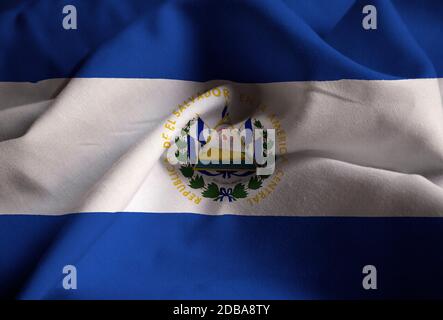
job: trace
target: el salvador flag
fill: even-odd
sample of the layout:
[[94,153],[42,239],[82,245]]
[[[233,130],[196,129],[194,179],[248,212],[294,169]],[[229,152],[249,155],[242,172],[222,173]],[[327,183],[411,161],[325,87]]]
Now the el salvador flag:
[[[0,4],[0,297],[21,299],[317,299],[443,298],[443,43],[443,2],[428,0],[334,0],[221,0],[215,1],[169,0],[59,0],[21,1],[3,0]],[[265,133],[262,155],[276,156],[272,174],[257,175],[253,166],[244,166],[245,152],[235,148],[227,153],[214,148],[206,150],[204,161],[226,156],[239,161],[236,166],[170,163],[186,155],[187,137],[194,123],[199,121],[226,140],[222,129],[247,127]],[[66,279],[75,269],[75,279]]]

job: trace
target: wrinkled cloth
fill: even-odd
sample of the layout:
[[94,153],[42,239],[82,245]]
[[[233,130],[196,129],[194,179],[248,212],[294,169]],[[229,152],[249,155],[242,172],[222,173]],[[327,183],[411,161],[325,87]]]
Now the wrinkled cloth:
[[[377,30],[365,30],[362,25],[364,1],[343,0],[289,1],[193,1],[189,0],[23,1],[3,0],[0,4],[0,297],[27,299],[269,299],[442,298],[443,165],[443,117],[442,112],[443,58],[443,3],[439,1],[370,1],[377,8]],[[266,114],[260,114],[260,104],[265,104],[267,114],[275,114],[285,133],[285,148],[279,150],[275,186],[266,196],[248,188],[248,198],[230,202],[207,199],[180,176],[184,189],[203,199],[197,204],[189,201],[171,180],[171,167],[165,164],[162,133],[168,120],[178,121],[178,128],[197,115],[221,114],[226,101],[215,98],[193,103],[179,119],[174,119],[174,110],[194,96],[218,88],[227,88],[232,96],[228,106],[237,126],[250,116],[266,121]],[[362,290],[362,267],[374,264],[380,274],[378,290]],[[78,30],[63,30],[63,7],[69,3],[77,8]],[[63,284],[65,265],[74,265],[78,271],[78,289],[65,291]],[[255,102],[242,104],[244,94]]]

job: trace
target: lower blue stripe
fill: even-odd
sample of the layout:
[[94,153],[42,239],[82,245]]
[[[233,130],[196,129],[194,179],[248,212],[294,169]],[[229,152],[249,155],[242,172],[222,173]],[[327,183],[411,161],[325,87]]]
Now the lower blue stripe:
[[[18,216],[6,215],[0,217],[0,296],[25,299],[44,298],[68,299],[79,298],[220,299],[326,299],[351,298],[443,298],[443,218],[384,218],[280,217],[208,216],[191,214],[89,213],[54,217],[44,216]],[[365,291],[362,287],[362,267],[369,264],[376,265],[378,273],[378,290]],[[76,265],[78,274],[78,290],[64,290],[62,286],[62,267],[69,264]]]

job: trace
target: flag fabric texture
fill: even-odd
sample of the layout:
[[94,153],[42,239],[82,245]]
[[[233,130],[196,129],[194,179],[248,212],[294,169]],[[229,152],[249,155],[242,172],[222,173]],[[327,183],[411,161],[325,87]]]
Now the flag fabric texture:
[[[288,299],[443,298],[443,44],[443,2],[435,0],[313,1],[267,0],[209,1],[173,0],[169,1],[119,0],[93,1],[5,1],[0,2],[0,297],[24,299]],[[186,138],[193,122],[197,127],[275,129],[275,171],[263,177],[248,169],[196,167],[169,163],[168,152],[177,145],[177,159],[190,140]],[[369,4],[377,9],[377,29],[366,30],[362,25],[364,7]],[[377,289],[365,290],[362,284],[366,264],[377,268]],[[77,269],[77,289],[63,288],[63,268],[69,264]],[[76,7],[77,29],[65,29],[62,23],[66,4]]]

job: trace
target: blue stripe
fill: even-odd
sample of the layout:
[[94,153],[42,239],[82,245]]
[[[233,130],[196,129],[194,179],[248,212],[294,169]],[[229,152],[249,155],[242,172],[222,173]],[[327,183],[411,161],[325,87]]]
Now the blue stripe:
[[[443,298],[443,220],[435,218],[330,218],[211,216],[188,214],[101,213],[71,215],[54,217],[44,216],[0,216],[0,296],[28,298],[159,298],[176,299],[213,298],[288,299],[385,298]],[[378,291],[366,291],[362,289],[362,267],[368,264],[376,265],[378,272]],[[62,287],[62,267],[68,264],[76,265],[78,274],[78,290],[65,291]]]
[[[0,6],[0,81],[35,81],[49,78],[78,77],[165,78],[203,81],[214,79],[225,79],[243,82],[267,82],[305,80],[430,78],[443,76],[443,2],[438,0],[377,0],[369,2],[378,8],[378,28],[375,32],[362,29],[362,9],[369,1],[338,0],[296,0],[195,1],[187,0],[155,1],[135,0],[63,0],[19,1],[3,0]],[[62,29],[62,7],[67,4],[76,5],[78,12],[78,31]]]

